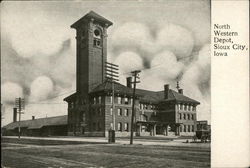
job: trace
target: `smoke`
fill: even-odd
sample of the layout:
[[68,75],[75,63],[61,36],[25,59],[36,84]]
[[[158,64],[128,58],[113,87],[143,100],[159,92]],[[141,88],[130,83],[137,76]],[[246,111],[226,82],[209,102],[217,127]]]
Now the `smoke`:
[[[195,41],[199,41],[198,36],[194,36],[192,31],[182,26],[173,23],[167,22],[156,30],[151,30],[151,27],[146,24],[140,23],[133,23],[129,22],[116,29],[112,35],[111,45],[112,45],[111,55],[116,59],[115,63],[120,65],[120,73],[130,77],[129,72],[136,69],[143,69],[140,75],[141,81],[137,88],[152,90],[156,91],[163,90],[163,85],[169,83],[173,90],[176,85],[176,81],[180,81],[180,85],[184,90],[184,94],[201,102],[201,104],[198,108],[198,118],[199,120],[203,119],[210,120],[210,46],[209,41],[203,46],[195,45]],[[121,80],[124,84],[125,84],[125,80]]]
[[40,76],[36,78],[31,84],[30,89],[31,93],[30,98],[32,101],[40,101],[45,99],[52,93],[53,89],[53,83],[51,79],[46,76]]
[[5,82],[1,87],[1,99],[3,102],[4,103],[10,103],[14,104],[15,98],[22,97],[23,95],[23,90],[21,86],[19,84],[11,82]]
[[[27,58],[38,55],[43,56],[47,56],[58,51],[61,46],[63,41],[69,37],[70,33],[65,31],[64,27],[61,26],[59,22],[47,15],[47,13],[43,12],[39,6],[33,5],[28,5],[21,10],[15,10],[18,6],[18,4],[14,4],[13,3],[14,7],[8,8],[8,5],[6,4],[5,8],[9,9],[3,12],[3,16],[1,22],[1,27],[3,32],[7,34],[12,34],[9,37],[13,48],[18,54],[18,55],[22,57]],[[56,34],[54,30],[57,30]]]

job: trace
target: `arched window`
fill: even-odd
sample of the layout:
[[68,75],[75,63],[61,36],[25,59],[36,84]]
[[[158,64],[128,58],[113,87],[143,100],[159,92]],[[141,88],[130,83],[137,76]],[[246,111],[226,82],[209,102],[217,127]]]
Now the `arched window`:
[[122,131],[122,123],[119,122],[118,125],[118,131]]
[[122,114],[122,110],[120,108],[116,110],[118,110],[117,113],[118,111],[118,116],[121,116]]
[[129,131],[128,124],[129,123],[125,123],[124,126],[124,131]]
[[128,113],[128,109],[125,109],[124,112],[124,116],[128,116],[129,114]]

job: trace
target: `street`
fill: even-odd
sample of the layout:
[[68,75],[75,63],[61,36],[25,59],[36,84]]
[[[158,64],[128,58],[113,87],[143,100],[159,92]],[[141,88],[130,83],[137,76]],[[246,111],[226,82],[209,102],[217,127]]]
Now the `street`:
[[66,143],[62,144],[58,143],[59,144],[44,143],[43,145],[32,143],[22,142],[14,143],[12,139],[11,141],[5,140],[2,144],[2,165],[6,167],[20,168],[56,167],[63,167],[61,168],[70,167],[132,167],[136,168],[141,167],[193,167],[210,167],[210,149],[198,146],[179,146],[157,145],[142,145],[138,144],[132,145],[117,143],[118,144],[91,143],[83,142],[74,144]]

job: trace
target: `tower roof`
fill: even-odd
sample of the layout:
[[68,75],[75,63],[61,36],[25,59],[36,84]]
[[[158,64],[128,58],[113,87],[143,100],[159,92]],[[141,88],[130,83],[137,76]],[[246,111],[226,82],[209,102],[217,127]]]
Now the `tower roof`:
[[104,24],[108,24],[106,25],[111,26],[113,23],[102,16],[93,11],[91,11],[88,13],[73,24],[72,23],[71,27],[74,28],[78,27],[78,25],[85,21],[87,21],[91,19],[97,20],[98,21]]

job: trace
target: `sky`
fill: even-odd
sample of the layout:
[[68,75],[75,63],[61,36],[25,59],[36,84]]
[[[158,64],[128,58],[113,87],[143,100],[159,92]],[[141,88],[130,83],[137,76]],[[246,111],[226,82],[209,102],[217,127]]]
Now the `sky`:
[[180,81],[180,87],[184,89],[184,94],[201,102],[197,109],[198,120],[210,120],[210,14],[210,0],[195,0],[191,1],[177,0],[167,1],[88,1],[62,2],[56,1],[52,2],[30,1],[23,2],[13,1],[1,2],[1,102],[3,106],[3,114],[2,125],[12,122],[14,102],[15,98],[20,97],[25,98],[25,110],[22,119],[31,119],[31,115],[37,118],[56,116],[67,114],[67,105],[63,98],[75,92],[76,66],[76,49],[75,30],[70,28],[70,25],[92,10],[113,22],[113,26],[108,28],[108,61],[119,65],[120,71],[120,82],[124,84],[129,72],[136,69],[144,69],[141,73],[141,82],[137,88],[159,91],[164,89],[164,84],[170,84],[170,89],[176,89],[176,80]]

